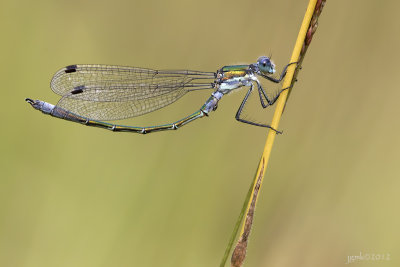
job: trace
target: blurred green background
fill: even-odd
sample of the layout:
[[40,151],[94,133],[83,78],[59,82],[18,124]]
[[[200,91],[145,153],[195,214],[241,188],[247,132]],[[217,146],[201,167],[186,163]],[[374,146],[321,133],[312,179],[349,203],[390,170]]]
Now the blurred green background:
[[[214,71],[225,65],[255,62],[259,56],[272,54],[279,71],[288,62],[307,4],[307,0],[263,1],[75,1],[19,1],[3,0],[0,5],[1,51],[1,91],[0,266],[28,267],[173,266],[218,266],[256,168],[266,139],[267,130],[236,122],[234,115],[244,95],[244,90],[225,97],[216,112],[177,131],[141,135],[111,132],[79,125],[46,116],[32,109],[23,99],[27,97],[57,103],[58,97],[49,89],[49,81],[57,70],[67,65],[81,63],[117,64],[165,69],[181,68]],[[318,30],[308,51],[297,83],[291,95],[280,126],[284,133],[276,140],[259,201],[245,266],[345,266],[349,256],[368,253],[389,256],[389,260],[357,262],[353,266],[399,266],[400,239],[399,192],[400,106],[399,73],[400,21],[398,13],[400,5],[397,1],[328,1],[321,16]],[[209,96],[210,91],[190,93],[169,108],[123,122],[141,126],[174,121],[200,107]],[[255,108],[247,110],[249,116],[265,122],[271,120],[271,111],[261,111],[253,98]],[[272,93],[278,87],[265,83]]]

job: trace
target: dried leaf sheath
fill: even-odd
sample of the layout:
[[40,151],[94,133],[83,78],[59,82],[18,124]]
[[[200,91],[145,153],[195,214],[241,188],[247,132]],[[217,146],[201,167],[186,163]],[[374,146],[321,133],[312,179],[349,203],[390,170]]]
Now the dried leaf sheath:
[[[231,267],[239,267],[243,264],[246,254],[247,247],[248,243],[248,240],[252,226],[255,210],[257,197],[261,186],[262,180],[261,171],[258,176],[253,190],[253,194],[251,197],[251,201],[246,217],[244,224],[243,232],[239,239],[237,244],[232,255],[231,262]],[[262,159],[262,164],[261,168],[263,169],[265,164],[264,159]]]

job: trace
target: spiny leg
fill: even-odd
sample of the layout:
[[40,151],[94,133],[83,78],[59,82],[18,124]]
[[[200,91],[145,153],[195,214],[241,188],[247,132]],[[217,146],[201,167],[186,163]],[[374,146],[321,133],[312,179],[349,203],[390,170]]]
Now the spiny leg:
[[[274,104],[279,97],[281,93],[285,90],[289,89],[291,87],[287,87],[282,89],[271,99],[270,100],[268,96],[262,87],[260,83],[257,82],[258,90],[259,95],[261,104],[263,108],[265,108]],[[264,96],[267,102],[267,104],[265,103],[264,102],[263,96]]]
[[251,121],[250,121],[240,118],[240,116],[247,101],[251,93],[253,88],[253,84],[252,83],[242,102],[236,114],[235,118],[240,122],[245,123],[256,126],[268,128],[275,131],[277,134],[281,134],[282,132],[275,129],[269,125],[256,123]]
[[275,83],[277,83],[281,82],[284,77],[285,77],[286,73],[288,67],[293,64],[297,64],[299,62],[294,62],[287,64],[282,71],[280,76],[279,79],[275,79],[275,78],[269,76],[263,75],[263,77]]

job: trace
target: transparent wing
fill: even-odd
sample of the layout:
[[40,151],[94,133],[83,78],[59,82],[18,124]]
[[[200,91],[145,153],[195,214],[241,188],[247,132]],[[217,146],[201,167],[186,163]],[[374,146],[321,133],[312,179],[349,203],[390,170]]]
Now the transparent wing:
[[205,72],[181,70],[158,70],[130,67],[103,65],[72,65],[58,71],[54,76],[51,82],[51,88],[56,93],[64,97],[56,105],[79,115],[98,120],[117,120],[141,115],[161,108],[173,103],[189,91],[203,89],[212,89],[215,73],[211,72]]

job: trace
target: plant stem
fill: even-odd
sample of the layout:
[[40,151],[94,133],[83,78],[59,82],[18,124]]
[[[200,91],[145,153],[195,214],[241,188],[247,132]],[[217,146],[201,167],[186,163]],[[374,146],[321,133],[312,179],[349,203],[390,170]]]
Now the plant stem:
[[[309,45],[316,30],[318,18],[321,12],[326,0],[310,0],[302,23],[299,32],[291,57],[290,62],[297,62],[297,64],[293,64],[288,67],[286,75],[281,88],[286,88],[290,87],[290,90],[286,90],[282,92],[276,104],[275,112],[272,120],[271,127],[277,129],[289,95],[296,80],[303,59]],[[231,267],[239,267],[243,264],[246,254],[248,239],[251,229],[257,201],[259,193],[269,160],[276,133],[277,132],[269,130],[263,153],[259,163],[257,171],[252,183],[252,191],[250,197],[247,196],[243,207],[247,206],[246,211],[246,218],[242,226],[240,236],[238,242],[232,255],[231,262]],[[220,266],[225,266],[227,256],[232,247],[232,241],[228,246]],[[231,241],[237,236],[237,227],[235,227],[231,237]],[[240,214],[243,215],[243,208]],[[239,216],[240,221],[243,216]]]

